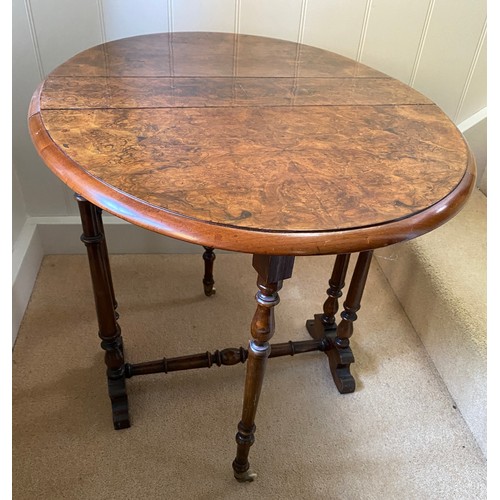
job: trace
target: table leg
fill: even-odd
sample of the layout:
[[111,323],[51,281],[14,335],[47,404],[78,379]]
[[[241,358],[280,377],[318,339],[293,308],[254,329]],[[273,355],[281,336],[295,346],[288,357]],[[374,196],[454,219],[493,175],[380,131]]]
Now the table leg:
[[125,379],[123,344],[120,327],[117,322],[116,306],[106,243],[103,230],[101,211],[94,205],[79,195],[75,195],[79,208],[82,223],[83,233],[81,239],[86,246],[94,295],[101,346],[105,351],[105,363],[107,367],[108,390],[112,405],[113,424],[116,430],[130,427]]
[[341,394],[350,393],[355,390],[355,380],[350,371],[350,366],[355,360],[351,349],[349,340],[353,332],[353,323],[357,318],[356,312],[360,309],[362,296],[366,282],[373,252],[366,251],[359,254],[349,288],[339,326],[336,325],[335,316],[339,308],[338,299],[341,297],[350,256],[346,253],[337,256],[332,276],[329,282],[330,286],[327,292],[328,296],[323,308],[324,312],[314,316],[314,320],[306,321],[306,327],[311,336],[316,339],[326,337],[330,339],[335,348],[324,351],[328,357],[331,372],[335,383]]
[[214,253],[214,248],[204,246],[205,251],[203,254],[203,258],[205,265],[204,276],[203,280],[204,292],[207,297],[215,294],[216,292],[214,287],[213,268],[213,264],[216,257]]
[[235,478],[240,482],[253,481],[257,475],[249,470],[248,456],[250,448],[254,442],[255,424],[255,417],[267,362],[271,349],[269,342],[275,331],[274,308],[279,302],[278,292],[281,288],[283,280],[291,277],[295,257],[281,256],[271,256],[253,255],[253,266],[258,273],[257,285],[259,289],[256,295],[257,307],[251,325],[251,334],[253,338],[249,344],[242,417],[238,425],[238,431],[236,435],[237,449],[236,457],[232,464]]
[[[116,319],[119,319],[119,315],[117,311],[118,306],[115,295],[110,268],[109,257],[106,240],[102,218],[102,214],[103,210],[97,206],[96,209],[97,230],[102,235],[101,245],[102,249],[102,253],[104,260],[104,264],[108,272],[106,273],[112,298],[113,306],[115,311],[115,315]],[[123,342],[121,348],[123,349]]]
[[[329,287],[326,293],[328,297],[324,303],[323,308],[323,314],[317,315],[320,321],[319,327],[310,331],[312,337],[318,339],[323,338],[326,331],[335,332],[337,328],[335,317],[339,308],[339,303],[338,299],[342,296],[342,290],[345,285],[345,279],[351,254],[341,254],[336,257],[333,271],[329,283]],[[308,325],[313,326],[314,320],[309,320]]]

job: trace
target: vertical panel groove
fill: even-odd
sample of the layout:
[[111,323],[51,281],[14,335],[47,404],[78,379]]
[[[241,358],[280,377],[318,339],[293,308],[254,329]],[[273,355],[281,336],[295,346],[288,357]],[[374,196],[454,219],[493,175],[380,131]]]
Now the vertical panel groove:
[[234,29],[234,33],[239,34],[240,32],[241,11],[241,0],[235,0],[235,10]]
[[294,79],[292,88],[291,92],[292,96],[292,105],[294,105],[297,91],[298,84],[299,70],[301,55],[302,46],[300,45],[303,41],[305,26],[305,22],[307,6],[307,0],[302,0],[301,7],[301,11],[299,20],[299,24],[297,36],[297,45],[295,62],[294,69]]
[[173,33],[175,29],[174,24],[174,19],[173,10],[174,12],[173,4],[173,0],[167,0],[166,5],[167,13],[167,30],[169,34],[168,38],[169,46],[169,73],[172,78],[171,81],[170,86],[172,94],[173,95],[174,88],[175,86],[173,78],[175,75],[175,63],[173,43]]
[[107,42],[106,30],[105,28],[104,13],[103,9],[102,0],[97,0],[98,6],[98,13],[100,25],[101,33],[101,42],[103,43]]
[[27,14],[30,33],[38,69],[41,81],[45,79],[45,73],[41,57],[36,31],[30,0],[25,0],[25,9]]
[[[240,24],[241,6],[241,0],[235,0],[234,21],[233,30],[234,34],[233,49],[233,76],[238,76],[238,65],[239,43]],[[236,94],[236,88],[234,88],[234,97]]]
[[173,8],[173,4],[172,0],[167,0],[167,6],[166,4],[167,10],[167,29],[170,33],[174,31],[174,23]]
[[481,33],[471,63],[465,82],[459,102],[455,113],[454,120],[456,121],[460,114],[471,83],[484,42],[486,35],[486,29],[487,23],[486,19],[485,19]]
[[424,47],[433,11],[434,10],[435,0],[430,0],[429,3],[424,24],[418,46],[414,64],[408,85],[413,86],[415,81]]
[[302,44],[303,42],[305,28],[306,16],[308,1],[309,0],[302,0],[300,17],[299,24],[298,36],[297,40],[299,44]]
[[368,25],[371,9],[372,4],[372,0],[367,0],[364,15],[362,29],[361,31],[356,60],[359,61],[361,60],[366,38],[366,36]]

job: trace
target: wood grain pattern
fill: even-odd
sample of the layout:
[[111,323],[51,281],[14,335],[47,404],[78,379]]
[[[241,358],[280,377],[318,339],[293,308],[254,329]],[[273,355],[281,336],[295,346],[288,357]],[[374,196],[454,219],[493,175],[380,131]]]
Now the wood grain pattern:
[[30,111],[30,129],[35,145],[49,167],[72,188],[103,209],[146,228],[184,240],[216,248],[274,255],[340,253],[370,249],[418,236],[446,221],[461,208],[474,184],[475,166],[466,143],[454,125],[436,105],[409,87],[374,70],[336,54],[295,43],[245,35],[202,33],[165,33],[120,40],[87,50],[56,69],[35,94]]
[[199,77],[215,76],[304,77],[385,76],[378,71],[334,53],[319,49],[286,41],[262,37],[222,33],[186,33],[163,33],[151,35],[143,35],[110,42],[94,47],[75,56],[52,72],[53,76],[129,76],[150,77],[154,76]]
[[119,109],[148,108],[203,107],[274,106],[285,106],[392,105],[396,100],[399,105],[432,104],[431,101],[403,83],[385,78],[358,78],[348,77],[342,78],[238,77],[197,77],[129,77],[125,78],[111,77],[94,78],[88,77],[51,77],[45,82],[41,105],[42,109]]

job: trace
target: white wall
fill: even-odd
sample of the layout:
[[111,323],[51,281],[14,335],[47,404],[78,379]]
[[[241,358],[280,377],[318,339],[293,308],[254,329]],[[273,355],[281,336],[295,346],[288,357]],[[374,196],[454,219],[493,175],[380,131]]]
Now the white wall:
[[12,183],[12,244],[17,240],[26,221],[27,217],[26,209],[17,174],[15,167],[13,170]]

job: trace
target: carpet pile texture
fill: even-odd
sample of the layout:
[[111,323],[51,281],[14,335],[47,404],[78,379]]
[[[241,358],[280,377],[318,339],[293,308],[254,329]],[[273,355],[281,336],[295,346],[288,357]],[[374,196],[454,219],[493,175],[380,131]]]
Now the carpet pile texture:
[[[86,256],[82,255],[51,255],[44,258],[13,352],[13,499],[19,499],[303,499],[446,500],[486,498],[486,462],[478,446],[376,262],[374,260],[351,342],[356,360],[351,370],[357,379],[356,393],[339,395],[331,379],[326,356],[320,352],[270,359],[256,419],[256,440],[250,452],[251,467],[258,475],[256,482],[241,484],[233,479],[231,466],[236,446],[234,438],[241,411],[245,365],[135,377],[127,382],[132,428],[119,431],[113,429]],[[205,298],[202,285],[203,263],[200,255],[114,255],[110,258],[127,361],[132,363],[248,345],[250,323],[255,307],[256,278],[249,255],[218,254],[215,263],[216,296]],[[304,322],[322,309],[333,257],[297,257],[293,277],[285,282],[276,311],[276,332],[272,342],[308,339]]]

